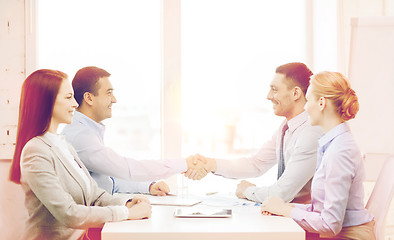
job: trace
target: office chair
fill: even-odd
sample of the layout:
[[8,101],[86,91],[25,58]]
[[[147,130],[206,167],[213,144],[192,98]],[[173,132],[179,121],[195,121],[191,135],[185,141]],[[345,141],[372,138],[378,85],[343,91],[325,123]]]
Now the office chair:
[[374,215],[375,221],[375,230],[376,240],[384,240],[384,231],[387,214],[389,210],[390,205],[394,192],[394,178],[393,174],[394,170],[394,155],[390,155],[385,161],[383,165],[374,187],[366,206],[370,213]]

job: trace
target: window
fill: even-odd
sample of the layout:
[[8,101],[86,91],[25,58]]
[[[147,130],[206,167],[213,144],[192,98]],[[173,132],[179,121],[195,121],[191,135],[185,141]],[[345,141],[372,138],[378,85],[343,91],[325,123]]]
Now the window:
[[[275,69],[279,65],[294,61],[306,61],[305,32],[305,0],[262,1],[258,0],[203,0],[197,1],[181,0],[181,34],[182,100],[182,134],[182,145],[177,147],[182,148],[182,156],[198,153],[212,157],[231,158],[249,156],[257,152],[263,143],[270,138],[283,119],[274,116],[271,103],[266,98]],[[39,68],[52,68],[64,71],[72,78],[77,70],[85,66],[94,65],[110,71],[118,103],[114,104],[113,117],[107,120],[106,144],[113,148],[119,153],[139,159],[158,159],[160,155],[160,131],[161,43],[161,7],[167,1],[120,0],[114,1],[40,0],[38,4],[38,53]],[[187,181],[182,177],[177,177],[181,184],[189,185],[190,192],[226,190],[234,191],[236,181],[213,176],[209,176],[200,182]],[[275,180],[276,170],[269,175],[254,182],[261,185]]]
[[113,105],[113,118],[103,121],[108,126],[105,138],[106,144],[118,152],[137,159],[160,158],[160,84],[161,70],[160,39],[160,1],[141,1],[119,0],[115,1],[41,0],[38,4],[38,67],[56,69],[66,72],[71,80],[80,68],[88,66],[96,66],[104,69],[111,73],[110,79],[115,89],[114,93],[118,102]]
[[[197,1],[185,0],[181,2],[182,44],[182,103],[183,143],[182,150],[185,155],[197,153],[213,157],[228,158],[235,158],[255,154],[265,141],[271,138],[272,134],[284,119],[274,116],[271,103],[266,98],[276,67],[285,63],[296,61],[305,62],[306,55],[305,35],[305,0],[262,1],[258,0],[203,0]],[[223,189],[235,191],[235,184],[239,181],[228,180],[214,176],[209,176],[200,182],[189,181],[190,190],[205,192]],[[260,185],[274,181],[277,174],[276,170],[261,180],[251,180]]]

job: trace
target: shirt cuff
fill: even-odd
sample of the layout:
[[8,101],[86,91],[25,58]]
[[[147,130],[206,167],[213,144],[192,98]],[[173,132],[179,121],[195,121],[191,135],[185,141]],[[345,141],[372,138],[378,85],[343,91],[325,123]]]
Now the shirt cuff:
[[304,204],[294,203],[294,207],[307,211],[309,209],[310,209],[311,204]]
[[138,187],[138,192],[142,193],[146,193],[148,194],[150,193],[149,188],[152,182],[141,182]]
[[127,207],[125,206],[111,206],[113,212],[113,216],[112,221],[121,221],[126,220],[128,219],[129,211]]
[[250,187],[249,187],[244,191],[243,195],[248,199],[254,201],[262,203],[260,202],[262,202],[256,195],[256,193],[258,189],[258,187],[252,186]]
[[301,221],[305,219],[306,217],[307,211],[301,208],[298,208],[296,205],[291,212],[290,215],[291,218],[297,221]]
[[166,166],[170,168],[171,169],[173,169],[174,173],[183,173],[187,171],[188,169],[186,161],[186,159],[182,158],[179,158],[175,159],[166,159],[165,162]]
[[216,171],[214,173],[215,175],[226,176],[227,171],[226,170],[226,166],[229,165],[225,162],[227,161],[223,159],[215,159],[216,161]]
[[122,219],[123,220],[129,219],[128,218],[129,212],[128,207],[124,206],[120,206],[122,207],[122,217],[121,215]]

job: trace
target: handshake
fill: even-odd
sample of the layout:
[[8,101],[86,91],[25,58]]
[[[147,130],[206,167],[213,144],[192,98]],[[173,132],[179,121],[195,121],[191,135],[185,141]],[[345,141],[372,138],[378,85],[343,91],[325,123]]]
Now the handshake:
[[186,160],[188,169],[184,174],[184,176],[190,178],[188,179],[196,180],[200,180],[206,176],[209,172],[215,172],[216,170],[216,161],[214,158],[210,158],[202,156],[202,155],[197,154],[195,155],[189,156]]

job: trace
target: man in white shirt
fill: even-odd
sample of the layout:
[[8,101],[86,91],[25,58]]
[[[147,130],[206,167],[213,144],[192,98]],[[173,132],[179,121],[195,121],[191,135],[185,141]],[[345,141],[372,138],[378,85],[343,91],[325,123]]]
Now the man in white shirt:
[[[237,186],[236,195],[240,198],[245,198],[262,203],[269,196],[278,196],[288,202],[306,203],[310,202],[310,184],[315,171],[317,155],[316,157],[318,139],[322,133],[320,128],[311,126],[308,119],[308,116],[304,109],[306,102],[305,96],[312,73],[304,63],[288,63],[277,68],[275,76],[271,84],[267,99],[272,102],[275,115],[282,116],[286,118],[270,141],[266,142],[257,153],[253,157],[231,160],[207,158],[196,154],[196,158],[205,163],[207,170],[219,175],[230,178],[250,178],[260,176],[276,164],[278,164],[278,178],[276,182],[270,186],[260,187],[256,187],[256,185],[244,180]],[[194,178],[193,171],[188,171],[185,175],[190,178]],[[282,129],[284,135],[282,138]]]
[[78,155],[100,187],[112,194],[116,192],[145,193],[149,193],[153,195],[166,195],[170,190],[168,186],[165,182],[151,182],[153,181],[166,178],[174,174],[185,172],[188,168],[187,162],[183,159],[148,160],[142,161],[122,156],[110,148],[105,146],[103,137],[106,126],[101,122],[105,119],[112,117],[112,104],[117,102],[113,92],[113,88],[109,79],[110,75],[106,70],[95,67],[86,67],[79,70],[74,77],[72,84],[75,94],[75,98],[79,105],[74,115],[72,123],[66,126],[62,132],[66,139],[76,150]]

